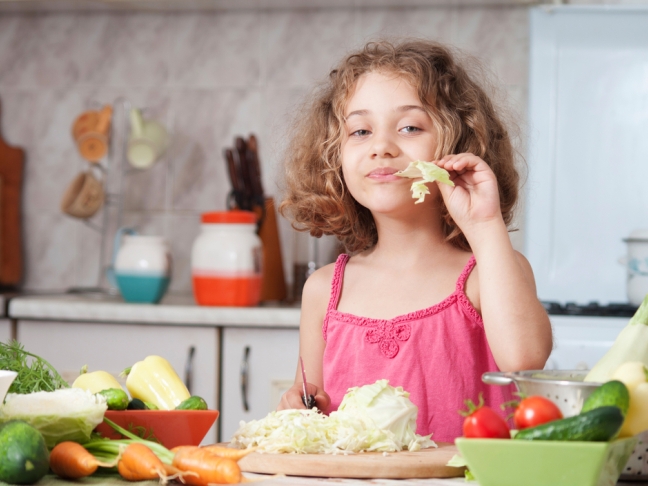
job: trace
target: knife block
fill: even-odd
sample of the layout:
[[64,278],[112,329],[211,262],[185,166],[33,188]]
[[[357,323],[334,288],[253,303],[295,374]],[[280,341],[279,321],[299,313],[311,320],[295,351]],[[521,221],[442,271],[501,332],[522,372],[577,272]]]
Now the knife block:
[[259,236],[263,244],[263,272],[261,288],[261,301],[282,301],[286,299],[287,294],[278,229],[274,200],[269,196],[265,201],[266,214],[259,231]]

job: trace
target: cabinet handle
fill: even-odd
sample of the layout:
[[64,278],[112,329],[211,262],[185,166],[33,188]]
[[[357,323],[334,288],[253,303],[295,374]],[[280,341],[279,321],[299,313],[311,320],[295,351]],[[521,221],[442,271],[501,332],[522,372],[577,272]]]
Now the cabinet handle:
[[248,389],[249,367],[249,362],[250,346],[245,346],[243,353],[243,358],[241,364],[240,375],[241,395],[242,399],[242,403],[244,411],[249,411],[248,398]]
[[187,360],[185,366],[185,384],[190,394],[192,393],[193,371],[193,360],[195,352],[195,346],[190,346],[188,353]]

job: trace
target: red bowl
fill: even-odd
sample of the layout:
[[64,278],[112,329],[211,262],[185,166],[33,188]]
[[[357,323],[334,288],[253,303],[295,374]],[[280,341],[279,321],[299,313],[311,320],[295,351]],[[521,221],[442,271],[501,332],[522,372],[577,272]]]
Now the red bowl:
[[[122,427],[145,439],[153,440],[160,443],[169,449],[182,445],[199,445],[220,414],[218,410],[172,410],[168,411],[154,410],[129,410],[119,411],[109,410],[105,412],[105,417]],[[101,423],[95,429],[105,437],[112,439],[124,438],[105,423]]]

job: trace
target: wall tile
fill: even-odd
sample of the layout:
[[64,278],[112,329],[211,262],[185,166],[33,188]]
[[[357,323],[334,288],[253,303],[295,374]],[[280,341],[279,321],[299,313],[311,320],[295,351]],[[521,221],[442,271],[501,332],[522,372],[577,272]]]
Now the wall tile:
[[454,43],[468,53],[474,55],[483,63],[487,70],[493,71],[499,81],[505,84],[520,85],[527,85],[529,40],[528,25],[528,9],[523,7],[484,7],[482,8],[457,8],[454,24]]
[[318,10],[310,11],[295,10],[283,12],[266,12],[263,24],[263,71],[267,85],[287,87],[311,86],[324,78],[344,54],[358,44],[355,34],[354,10]]
[[179,15],[173,19],[173,27],[168,34],[171,46],[168,56],[171,69],[171,84],[183,88],[245,87],[258,85],[260,74],[260,59],[261,13],[204,13],[200,15],[190,14]]
[[24,214],[23,220],[25,237],[24,242],[25,271],[24,288],[39,290],[62,290],[76,285],[76,267],[77,263],[76,246],[76,231],[79,223],[55,210]]
[[226,196],[231,188],[222,151],[227,147],[233,147],[235,136],[239,135],[247,137],[249,133],[259,133],[261,96],[258,90],[244,90],[224,89],[219,91],[189,90],[178,92],[174,98],[174,110],[176,114],[174,122],[174,144],[169,153],[173,175],[172,204],[174,209],[202,211],[224,209]]
[[419,37],[449,43],[452,39],[452,23],[454,16],[454,11],[450,8],[399,8],[397,9],[375,9],[359,10],[358,15],[358,20],[361,38],[363,42],[379,38]]
[[79,58],[81,73],[80,82],[93,85],[116,86],[127,88],[147,86],[155,87],[167,84],[170,78],[168,56],[171,46],[169,33],[173,31],[174,16],[170,14],[148,13],[129,13],[127,14],[95,14],[78,16],[79,29],[74,39],[81,44]]

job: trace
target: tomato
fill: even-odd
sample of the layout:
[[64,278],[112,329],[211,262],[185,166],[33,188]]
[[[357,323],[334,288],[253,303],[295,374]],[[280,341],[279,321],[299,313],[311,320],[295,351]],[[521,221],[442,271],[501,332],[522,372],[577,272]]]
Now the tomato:
[[469,409],[467,413],[463,413],[466,417],[463,424],[463,431],[464,437],[471,438],[489,438],[510,439],[510,431],[506,422],[502,416],[492,409],[483,405],[483,400],[480,395],[480,402],[477,407],[469,400],[465,401]]
[[514,412],[514,421],[515,425],[519,430],[540,425],[554,420],[558,420],[563,418],[561,411],[551,400],[541,396],[531,396],[522,400]]

